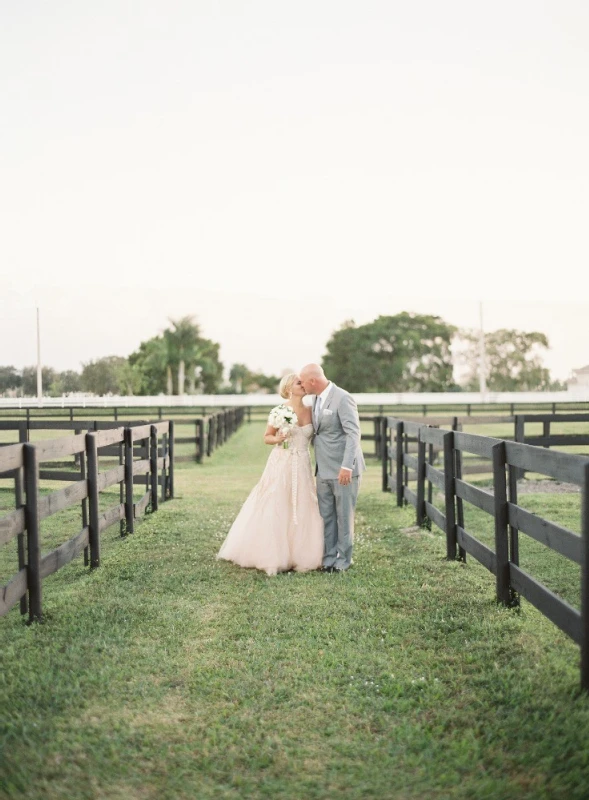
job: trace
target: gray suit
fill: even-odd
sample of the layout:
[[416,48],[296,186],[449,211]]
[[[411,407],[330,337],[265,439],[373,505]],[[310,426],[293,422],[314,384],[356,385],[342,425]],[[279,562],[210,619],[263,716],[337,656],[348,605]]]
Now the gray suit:
[[[320,512],[324,522],[324,549],[323,566],[347,569],[350,565],[352,557],[354,526],[354,513],[359,489],[360,475],[366,469],[361,447],[361,435],[359,418],[356,404],[351,395],[333,384],[318,416],[316,412],[317,396],[313,404],[314,444],[316,467],[317,492]],[[352,470],[352,479],[350,485],[342,486],[337,482],[341,466]]]

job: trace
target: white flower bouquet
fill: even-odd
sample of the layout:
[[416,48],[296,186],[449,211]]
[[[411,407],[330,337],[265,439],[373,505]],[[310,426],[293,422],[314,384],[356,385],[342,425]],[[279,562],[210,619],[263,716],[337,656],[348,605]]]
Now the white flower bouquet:
[[[292,408],[284,404],[280,405],[272,409],[269,415],[268,424],[277,429],[277,432],[285,434],[288,436],[291,432],[293,427],[298,423],[298,419],[297,415]],[[283,448],[287,449],[289,446],[288,440],[283,441]]]

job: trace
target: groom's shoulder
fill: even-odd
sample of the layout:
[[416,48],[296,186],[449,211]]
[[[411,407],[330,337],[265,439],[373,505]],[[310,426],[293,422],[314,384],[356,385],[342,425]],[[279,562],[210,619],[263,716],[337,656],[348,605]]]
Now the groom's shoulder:
[[347,391],[341,387],[334,384],[334,389],[339,399],[342,400],[342,399],[349,400],[352,402],[354,402],[352,395]]

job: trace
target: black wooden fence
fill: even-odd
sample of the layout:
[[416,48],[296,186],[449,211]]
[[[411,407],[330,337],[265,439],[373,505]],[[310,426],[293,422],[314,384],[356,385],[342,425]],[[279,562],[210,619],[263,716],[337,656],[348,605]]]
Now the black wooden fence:
[[[105,529],[119,521],[122,533],[133,533],[135,522],[148,510],[157,511],[160,500],[172,499],[174,495],[174,422],[163,421],[158,423],[105,429],[68,437],[32,443],[24,441],[27,431],[23,428],[20,433],[21,443],[0,447],[0,477],[14,479],[15,510],[0,517],[0,545],[17,539],[18,571],[5,586],[0,587],[0,617],[20,601],[21,614],[29,613],[30,621],[42,618],[42,580],[58,570],[84,551],[85,563],[96,569],[100,564],[100,536]],[[75,536],[45,555],[41,555],[40,522],[56,513],[80,504],[82,528]],[[79,472],[42,468],[42,464],[73,456],[77,457]],[[104,490],[119,484],[119,502],[106,510],[101,510],[100,497]],[[40,495],[39,482],[43,479],[69,482],[65,488]],[[102,471],[98,461],[101,456],[116,457],[118,465]],[[140,499],[134,499],[133,486],[138,483],[145,485],[145,492]]]
[[[220,411],[207,417],[170,419],[172,426],[189,426],[195,431],[191,436],[175,436],[175,445],[188,444],[194,445],[193,455],[176,455],[176,463],[190,461],[202,462],[205,455],[209,456],[231,436],[244,422],[246,415],[246,408],[237,408]],[[152,423],[147,419],[118,421],[120,420],[72,419],[36,419],[30,415],[22,419],[0,419],[0,431],[18,431],[19,441],[24,442],[30,441],[30,431],[71,430],[78,435],[84,431],[95,431],[123,426],[130,427],[140,426]],[[80,459],[76,455],[76,462]]]
[[[466,558],[467,552],[495,575],[497,600],[506,605],[517,603],[521,594],[581,647],[581,686],[589,691],[589,459],[578,455],[548,450],[537,446],[450,430],[445,431],[416,422],[387,417],[382,421],[382,435],[385,446],[382,467],[382,487],[384,491],[395,491],[397,505],[411,504],[416,510],[416,523],[421,526],[429,519],[446,534],[447,559]],[[581,519],[581,536],[518,505],[518,476],[527,470],[580,486],[582,494]],[[581,598],[580,611],[574,608],[519,566],[519,533],[523,533],[579,565],[581,570]],[[464,503],[468,503],[491,515],[494,520],[494,549],[489,547],[464,528]],[[487,468],[493,479],[492,493],[463,480],[462,461],[467,452],[490,462]],[[427,456],[433,445],[443,454],[443,466],[435,466]],[[443,494],[443,512],[432,504],[433,486]],[[417,443],[417,454],[407,453],[408,437]],[[414,480],[415,488],[408,486]]]

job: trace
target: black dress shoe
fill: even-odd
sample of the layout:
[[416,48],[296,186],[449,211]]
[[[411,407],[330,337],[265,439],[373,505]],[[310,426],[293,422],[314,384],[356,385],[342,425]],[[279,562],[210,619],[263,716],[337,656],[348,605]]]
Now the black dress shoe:
[[335,571],[335,567],[333,566],[323,566],[321,569],[322,572],[327,573],[331,573]]

